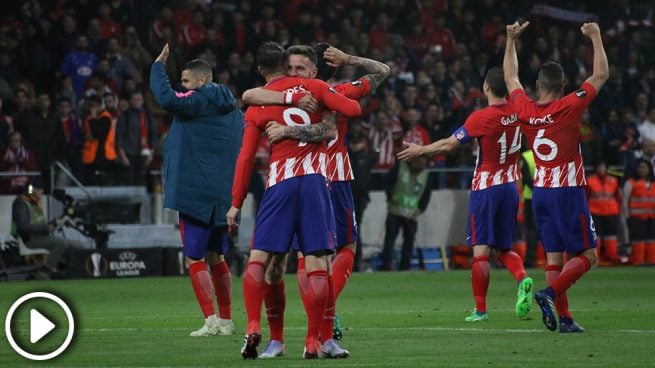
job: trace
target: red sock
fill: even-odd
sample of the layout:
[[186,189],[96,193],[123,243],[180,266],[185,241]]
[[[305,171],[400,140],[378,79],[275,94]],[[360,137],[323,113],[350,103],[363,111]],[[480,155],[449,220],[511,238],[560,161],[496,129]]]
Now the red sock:
[[352,249],[345,247],[341,247],[338,251],[332,266],[332,277],[334,285],[334,294],[336,300],[344,288],[352,272],[355,255]]
[[334,326],[335,312],[335,296],[332,277],[328,277],[328,299],[325,314],[320,327],[320,342],[322,343],[327,340],[332,339],[333,330]]
[[299,293],[306,313],[309,313],[309,308],[308,285],[308,278],[307,273],[305,267],[305,261],[303,257],[298,260],[297,275],[297,281],[299,289]]
[[567,290],[591,268],[591,262],[583,255],[578,255],[578,256],[571,258],[564,266],[560,274],[553,282],[550,286],[553,290],[556,296],[556,298]]
[[265,302],[267,318],[269,323],[270,335],[271,340],[284,341],[284,315],[286,303],[285,288],[284,282],[283,280],[275,284],[266,284]]
[[[554,302],[557,312],[560,317],[564,316],[565,317],[572,318],[571,314],[568,307],[568,300],[566,292],[558,295]],[[562,270],[562,267],[558,265],[547,265],[545,269],[546,273],[546,283],[550,286],[553,282],[560,274]]]
[[324,270],[319,270],[308,273],[308,284],[307,291],[309,304],[308,323],[308,330],[307,334],[306,345],[318,341],[321,323],[325,315],[329,296],[329,290],[328,273]]
[[614,263],[619,263],[620,259],[618,253],[618,239],[614,238],[608,238],[610,239],[605,239],[603,240],[605,251],[605,258],[610,261]]
[[194,262],[189,267],[189,272],[193,289],[197,300],[203,313],[205,318],[215,314],[215,311],[212,299],[212,283],[205,262]]
[[211,267],[212,281],[214,286],[219,312],[219,318],[224,319],[231,319],[232,284],[230,270],[226,262],[223,261]]
[[477,256],[479,257],[474,257],[471,271],[472,277],[472,287],[476,306],[476,310],[478,313],[482,313],[486,312],[486,299],[489,282],[489,272],[490,268],[488,256]]
[[249,262],[244,273],[243,286],[244,302],[248,320],[247,334],[260,333],[260,328],[261,310],[265,292],[265,280],[264,282],[265,267],[263,263],[254,261],[253,262]]
[[514,251],[509,251],[505,252],[501,252],[498,259],[512,275],[513,275],[517,282],[519,282],[525,278],[527,274],[526,274],[521,257]]

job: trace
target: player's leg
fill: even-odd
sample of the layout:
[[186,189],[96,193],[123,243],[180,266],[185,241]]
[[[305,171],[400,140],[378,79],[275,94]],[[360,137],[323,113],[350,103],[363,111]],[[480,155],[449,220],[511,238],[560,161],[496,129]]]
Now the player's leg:
[[191,332],[190,336],[196,337],[207,336],[213,336],[219,333],[218,322],[212,298],[213,290],[212,282],[206,265],[207,245],[210,238],[213,226],[205,224],[181,212],[179,216],[180,231],[183,247],[183,252],[185,256],[185,262],[189,269],[189,273],[192,287],[197,301],[205,319],[204,325],[198,330]]
[[267,269],[265,274],[266,288],[264,301],[266,310],[267,319],[269,324],[270,336],[269,342],[260,356],[260,358],[270,358],[285,355],[284,336],[284,315],[286,304],[285,284],[283,278],[286,268],[288,253],[284,254],[276,254]]
[[332,183],[330,193],[335,216],[336,234],[337,244],[336,242],[337,253],[332,264],[332,274],[334,286],[335,298],[336,300],[345,286],[352,272],[356,251],[356,245],[358,233],[355,218],[354,203],[350,183],[345,181]]
[[468,211],[467,228],[467,244],[473,248],[473,262],[471,268],[471,284],[476,307],[470,316],[466,317],[465,321],[470,322],[484,321],[488,319],[486,301],[490,275],[490,251],[489,244],[495,244],[495,235],[493,230],[494,222],[494,212],[492,206],[492,202],[494,187],[483,190],[471,192]]
[[328,255],[334,252],[335,239],[333,214],[329,194],[323,177],[319,175],[308,175],[303,177],[303,186],[301,190],[300,211],[298,231],[298,243],[304,257],[308,280],[307,290],[308,298],[308,329],[303,356],[307,358],[316,358],[321,355],[322,347],[319,341],[320,328],[325,316],[331,296],[333,301]]
[[495,248],[498,252],[498,259],[505,267],[517,282],[517,300],[515,306],[515,312],[518,318],[522,318],[526,316],[531,309],[533,296],[533,281],[527,274],[520,256],[512,250],[513,237],[516,227],[516,215],[518,207],[518,191],[514,182],[493,187],[498,192],[492,200],[492,206],[495,210],[494,226]]
[[[555,300],[563,294],[585,274],[597,260],[595,249],[597,239],[592,218],[589,212],[584,192],[581,187],[573,187],[560,190],[555,192],[555,204],[551,205],[553,217],[557,232],[566,248],[566,252],[572,256],[564,265],[562,271],[552,283],[544,292],[550,299]],[[584,331],[567,331],[566,327],[562,328],[563,325],[570,325],[574,323],[571,319],[560,320],[560,331],[565,332],[580,332]]]
[[217,301],[219,314],[218,315],[219,332],[222,334],[234,334],[234,327],[231,316],[232,298],[232,282],[230,270],[225,260],[224,255],[227,251],[228,247],[228,231],[227,227],[215,227],[209,240],[207,256],[207,262],[210,268],[213,286]]
[[[547,254],[547,261],[546,270],[555,266],[562,267],[563,259],[563,253],[565,248],[562,240],[557,232],[556,219],[557,213],[554,208],[556,204],[547,189],[541,188],[534,188],[533,195],[533,213],[535,217],[535,221],[540,239]],[[535,292],[535,299],[539,305],[542,313],[542,322],[549,330],[554,331],[557,329],[557,320],[554,299],[550,294],[546,293],[546,288]]]
[[261,316],[261,309],[265,296],[266,288],[265,273],[266,269],[276,254],[286,254],[294,231],[294,226],[297,220],[296,208],[298,201],[296,194],[298,187],[298,178],[292,178],[270,187],[264,194],[255,222],[255,229],[253,234],[252,247],[248,263],[243,278],[243,290],[245,307],[248,320],[247,328],[241,353],[244,358],[257,358],[257,347],[261,340],[260,322]]

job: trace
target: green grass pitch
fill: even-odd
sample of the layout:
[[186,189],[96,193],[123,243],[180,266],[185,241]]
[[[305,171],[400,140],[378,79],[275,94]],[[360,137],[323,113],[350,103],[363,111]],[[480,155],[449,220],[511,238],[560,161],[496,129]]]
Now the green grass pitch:
[[[305,332],[305,319],[294,276],[287,277],[286,356],[271,360],[243,360],[239,353],[245,326],[245,317],[240,278],[233,278],[233,315],[239,334],[206,338],[190,338],[189,332],[202,326],[202,319],[188,279],[184,277],[54,281],[50,282],[13,282],[0,284],[0,314],[3,322],[12,302],[28,291],[52,291],[71,304],[76,318],[77,327],[73,343],[63,355],[46,362],[31,362],[15,354],[4,337],[0,339],[0,367],[327,367],[654,367],[655,361],[652,352],[655,336],[655,268],[594,268],[569,293],[571,309],[576,320],[587,329],[586,333],[568,335],[547,331],[542,324],[539,307],[535,304],[527,320],[518,320],[514,314],[516,286],[510,275],[503,269],[493,269],[488,299],[489,321],[471,324],[463,321],[474,306],[470,284],[470,273],[466,271],[354,274],[340,298],[337,307],[346,328],[341,345],[351,351],[351,357],[343,360],[304,361],[301,357]],[[544,286],[544,271],[530,270],[538,289]],[[27,329],[28,318],[26,314],[15,317],[20,328]],[[265,315],[262,324],[265,344],[268,337]],[[54,330],[52,340],[63,332]],[[50,316],[56,320],[62,316]]]

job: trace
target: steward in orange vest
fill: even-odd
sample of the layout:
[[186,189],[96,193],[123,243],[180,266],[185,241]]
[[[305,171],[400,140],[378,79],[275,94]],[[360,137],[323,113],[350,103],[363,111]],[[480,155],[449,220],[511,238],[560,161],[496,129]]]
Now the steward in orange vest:
[[635,176],[627,181],[624,186],[624,191],[625,197],[623,203],[624,209],[628,217],[628,224],[631,246],[631,263],[635,265],[651,264],[655,264],[655,184],[653,181],[653,168],[650,162],[641,158],[638,162]]
[[590,212],[594,222],[596,231],[598,235],[597,254],[599,261],[599,265],[618,264],[620,260],[618,253],[618,230],[620,221],[619,214],[620,216],[621,194],[619,188],[619,182],[617,178],[607,174],[607,167],[605,161],[600,161],[595,164],[595,174],[588,178],[585,190],[589,204]]
[[87,98],[89,105],[90,115],[84,120],[83,127],[85,135],[85,139],[82,150],[82,160],[85,166],[87,173],[87,183],[93,185],[111,185],[111,179],[113,176],[113,168],[117,157],[114,140],[115,140],[115,129],[112,116],[107,110],[102,107],[100,96],[89,96]]

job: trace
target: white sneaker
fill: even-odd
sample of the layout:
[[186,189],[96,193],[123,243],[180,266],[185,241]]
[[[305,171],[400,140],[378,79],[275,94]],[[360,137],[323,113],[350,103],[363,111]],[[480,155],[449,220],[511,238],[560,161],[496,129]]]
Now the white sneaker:
[[230,319],[224,319],[218,318],[218,332],[222,335],[230,335],[234,334],[235,330],[235,328],[232,320]]
[[349,351],[340,347],[334,339],[329,339],[322,344],[321,351],[321,357],[326,358],[347,358],[349,355]]
[[285,348],[284,344],[280,341],[276,340],[271,340],[266,346],[263,352],[259,356],[259,358],[272,358],[285,355]]
[[218,335],[220,329],[219,324],[216,320],[212,319],[207,319],[202,327],[199,329],[190,333],[190,337],[203,337],[214,336]]

